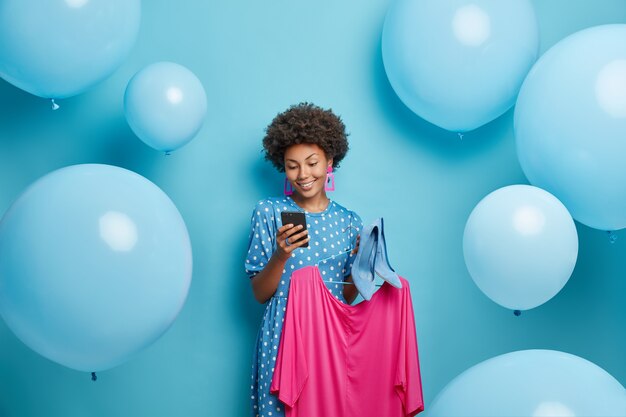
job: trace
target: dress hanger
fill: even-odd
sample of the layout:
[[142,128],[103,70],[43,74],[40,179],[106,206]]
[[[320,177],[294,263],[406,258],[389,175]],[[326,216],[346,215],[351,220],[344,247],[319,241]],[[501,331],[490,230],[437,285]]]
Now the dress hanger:
[[[336,257],[350,252],[354,249],[356,243],[356,236],[354,241],[354,242],[349,249],[340,252],[325,258],[321,259],[316,262],[315,266],[319,269],[319,264],[323,262],[325,263],[329,260],[336,258]],[[340,285],[355,285],[351,282],[340,281],[336,281],[322,280],[323,282],[328,283]],[[356,226],[350,225],[343,229],[342,228],[342,233],[345,233],[348,229],[353,228],[357,229]],[[383,284],[375,284],[379,287]],[[376,275],[379,275],[376,271]],[[354,235],[358,236],[358,234]]]

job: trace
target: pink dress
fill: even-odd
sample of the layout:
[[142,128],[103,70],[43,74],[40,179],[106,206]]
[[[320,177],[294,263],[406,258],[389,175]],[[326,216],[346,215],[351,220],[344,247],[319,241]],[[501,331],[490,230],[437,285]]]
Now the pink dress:
[[424,410],[413,309],[408,281],[401,277],[403,288],[397,289],[385,282],[369,301],[352,306],[338,301],[327,289],[316,266],[308,266],[295,271],[291,278],[290,292],[280,346],[270,390],[284,403],[287,417],[380,417],[413,416]]

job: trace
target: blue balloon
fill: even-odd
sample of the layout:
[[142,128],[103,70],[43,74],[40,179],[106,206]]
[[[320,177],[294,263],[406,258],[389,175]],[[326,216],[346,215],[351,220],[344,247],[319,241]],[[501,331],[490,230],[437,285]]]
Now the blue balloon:
[[178,64],[170,62],[159,62],[147,66],[135,74],[129,82],[126,89],[124,100],[125,115],[130,126],[136,135],[147,144],[155,149],[167,152],[180,148],[196,136],[202,125],[206,116],[207,106],[206,93],[199,79],[188,69]]
[[78,94],[109,76],[126,58],[135,42],[138,33],[140,20],[140,0],[3,0],[0,9],[0,77],[29,93],[46,98],[64,98]]
[[385,70],[392,87],[405,105],[422,118],[447,130],[461,132],[472,130],[496,118],[508,110],[514,103],[521,84],[538,55],[538,28],[533,8],[530,0],[477,0],[470,2],[463,0],[395,0],[390,6],[384,25],[382,39],[382,52]]
[[531,70],[521,89],[516,106],[514,125],[519,160],[524,172],[531,183],[552,193],[562,201],[576,220],[590,227],[602,230],[617,230],[626,227],[626,139],[626,24],[614,24],[594,27],[580,31],[563,39],[545,53]]
[[526,185],[514,185],[495,190],[478,203],[470,215],[466,224],[463,240],[463,249],[466,266],[474,282],[491,299],[504,307],[516,310],[527,310],[541,305],[556,295],[567,282],[575,266],[578,252],[578,236],[573,219],[560,201],[542,189]]
[[190,241],[183,219],[173,203],[158,187],[140,175],[124,169],[108,165],[88,164],[67,167],[45,175],[25,190],[5,214],[0,223],[0,314],[10,329],[28,346],[45,357],[73,369],[92,372],[108,369],[122,363],[160,337],[173,322],[185,302],[192,274],[192,257]]
[[505,354],[489,359],[470,368],[451,381],[436,397],[427,412],[429,417],[515,417],[524,416],[541,417],[556,416],[579,417],[626,417],[626,390],[615,378],[595,364],[577,356],[563,352],[548,350],[524,350]]

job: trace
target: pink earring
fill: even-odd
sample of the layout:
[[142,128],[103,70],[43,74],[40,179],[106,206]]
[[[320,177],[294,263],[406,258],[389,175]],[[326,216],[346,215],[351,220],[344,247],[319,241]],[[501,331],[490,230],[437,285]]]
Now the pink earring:
[[335,182],[332,165],[327,167],[327,177],[325,185],[325,191],[334,191],[335,189]]
[[293,189],[292,185],[285,176],[284,191],[284,195],[289,196],[293,194]]

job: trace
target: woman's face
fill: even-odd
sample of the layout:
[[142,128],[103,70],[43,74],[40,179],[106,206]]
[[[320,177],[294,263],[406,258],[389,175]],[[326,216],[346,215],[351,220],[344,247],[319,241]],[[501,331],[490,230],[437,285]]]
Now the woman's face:
[[285,152],[284,159],[285,173],[295,192],[305,198],[310,198],[325,193],[324,189],[326,180],[327,168],[332,165],[332,159],[327,159],[323,150],[317,144],[296,144],[287,148]]

